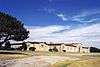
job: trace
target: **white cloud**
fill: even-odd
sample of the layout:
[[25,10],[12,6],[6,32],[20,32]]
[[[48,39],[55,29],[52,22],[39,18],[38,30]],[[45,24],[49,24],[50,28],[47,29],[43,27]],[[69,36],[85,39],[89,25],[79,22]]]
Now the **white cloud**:
[[86,11],[82,12],[78,15],[77,15],[73,17],[83,17],[96,14],[100,14],[100,11],[98,10],[89,10],[91,11]]
[[[69,29],[70,27],[71,26],[66,26],[56,25],[52,25],[50,26],[38,27],[34,28],[34,26],[33,26],[29,29],[33,31],[32,32],[37,33],[37,32],[47,34],[48,33],[57,32],[65,29]],[[35,30],[33,30],[33,29],[34,29]]]
[[[95,46],[99,46],[100,47],[99,45],[100,41],[100,24],[96,24],[89,26],[75,29],[71,30],[69,30],[70,28],[70,26],[65,26],[55,25],[43,27],[32,28],[28,30],[30,30],[30,35],[28,36],[30,36],[29,40],[38,41],[44,41],[51,42],[49,41],[54,42],[78,42],[85,43],[85,45],[89,44],[89,46],[94,45]],[[61,31],[64,30],[63,32]],[[57,33],[54,33],[55,32]]]
[[[38,11],[43,11],[53,15],[58,17],[59,18],[63,21],[67,21],[68,19],[62,12],[56,9],[51,8],[47,8],[45,7],[41,9],[38,9]],[[49,0],[52,2],[54,0]]]
[[93,35],[94,32],[94,34],[97,33],[95,34],[100,33],[100,26],[99,28],[100,24],[95,24],[90,26],[89,26],[76,29],[72,30],[66,33],[69,34],[71,35],[69,36],[76,36],[76,35],[80,36],[84,36],[90,34],[88,35]]
[[[47,8],[45,7],[41,9],[38,9],[38,11],[44,11],[49,13],[55,16],[56,16],[63,21],[74,21],[83,23],[87,23],[85,24],[98,21],[100,21],[100,18],[98,17],[96,17],[96,15],[100,15],[100,10],[95,10],[97,9],[92,10],[79,12],[79,14],[70,16],[71,15],[67,16],[65,12],[64,14],[63,12],[53,8]],[[49,0],[52,1],[54,0]],[[93,16],[92,18],[90,17]]]
[[58,32],[63,30],[70,29],[70,26],[66,26],[56,25],[50,25],[52,26],[39,27],[34,28],[34,26],[29,28],[28,26],[30,32],[29,36],[31,37],[29,39],[35,40],[33,39],[37,40],[36,39],[40,40],[45,37],[50,36],[51,37],[53,37],[49,35],[51,35],[55,32]]
[[56,15],[64,21],[67,21],[68,20],[65,16],[64,14],[58,14]]
[[83,18],[83,20],[80,18],[74,18],[73,21],[83,22],[90,23],[88,22],[93,22],[99,20],[100,20],[100,19],[96,18],[95,19],[85,20]]
[[88,22],[86,23],[91,22],[92,22],[100,20],[100,18],[91,18],[88,20],[85,19],[89,16],[95,15],[94,16],[96,15],[94,14],[99,14],[100,16],[100,11],[96,10],[92,10],[90,11],[86,11],[72,17],[71,19],[72,21],[83,22]]

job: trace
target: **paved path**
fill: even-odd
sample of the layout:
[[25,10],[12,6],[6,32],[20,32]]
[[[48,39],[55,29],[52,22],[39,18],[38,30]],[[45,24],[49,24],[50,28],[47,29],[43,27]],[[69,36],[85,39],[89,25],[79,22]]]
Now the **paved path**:
[[59,61],[70,60],[78,60],[78,58],[76,58],[72,57],[74,58],[70,57],[56,56],[35,56],[28,58],[19,60],[15,61],[17,60],[10,60],[4,61],[0,61],[0,67],[49,67],[53,64]]

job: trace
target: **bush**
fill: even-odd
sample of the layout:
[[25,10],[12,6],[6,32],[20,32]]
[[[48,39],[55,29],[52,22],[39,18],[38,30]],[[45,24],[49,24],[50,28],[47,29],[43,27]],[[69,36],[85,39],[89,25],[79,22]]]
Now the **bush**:
[[16,49],[22,51],[23,47],[21,46]]
[[54,52],[58,52],[58,50],[55,46],[53,49]]
[[30,47],[29,50],[31,51],[35,51],[36,48],[34,47]]
[[53,49],[49,49],[50,52],[53,52]]
[[95,47],[90,47],[90,52],[100,52],[100,49]]
[[64,52],[66,52],[66,50],[61,50]]

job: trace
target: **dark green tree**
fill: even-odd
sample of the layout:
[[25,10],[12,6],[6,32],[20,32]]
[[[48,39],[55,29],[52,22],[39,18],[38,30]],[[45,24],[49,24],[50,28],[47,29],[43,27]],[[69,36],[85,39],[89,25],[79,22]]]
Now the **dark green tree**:
[[28,31],[24,28],[24,24],[20,21],[18,20],[14,17],[4,13],[0,12],[0,46],[10,40],[21,41],[22,41],[28,38],[28,35],[29,31]]

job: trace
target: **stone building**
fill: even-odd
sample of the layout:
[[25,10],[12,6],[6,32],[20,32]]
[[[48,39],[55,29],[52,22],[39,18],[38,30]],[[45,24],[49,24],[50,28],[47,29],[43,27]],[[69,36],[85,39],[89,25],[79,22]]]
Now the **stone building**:
[[27,46],[28,46],[27,50],[29,50],[30,47],[35,47],[36,48],[35,51],[48,51],[49,47],[50,46],[46,45],[46,42],[27,42]]
[[59,52],[72,52],[85,53],[89,53],[90,52],[90,48],[89,47],[85,47],[80,43],[49,43],[49,44],[45,42],[27,42],[28,49],[27,49],[28,51],[30,47],[35,47],[37,49],[34,51],[47,51],[55,49]]
[[[27,46],[27,50],[28,50],[32,47],[36,48],[35,51],[45,51],[56,50],[58,52],[70,52],[83,53],[89,53],[90,52],[90,48],[82,45],[81,43],[53,43],[39,42],[25,42]],[[17,48],[23,45],[21,44],[23,43],[14,43],[14,45],[13,43],[11,47],[13,48]]]

